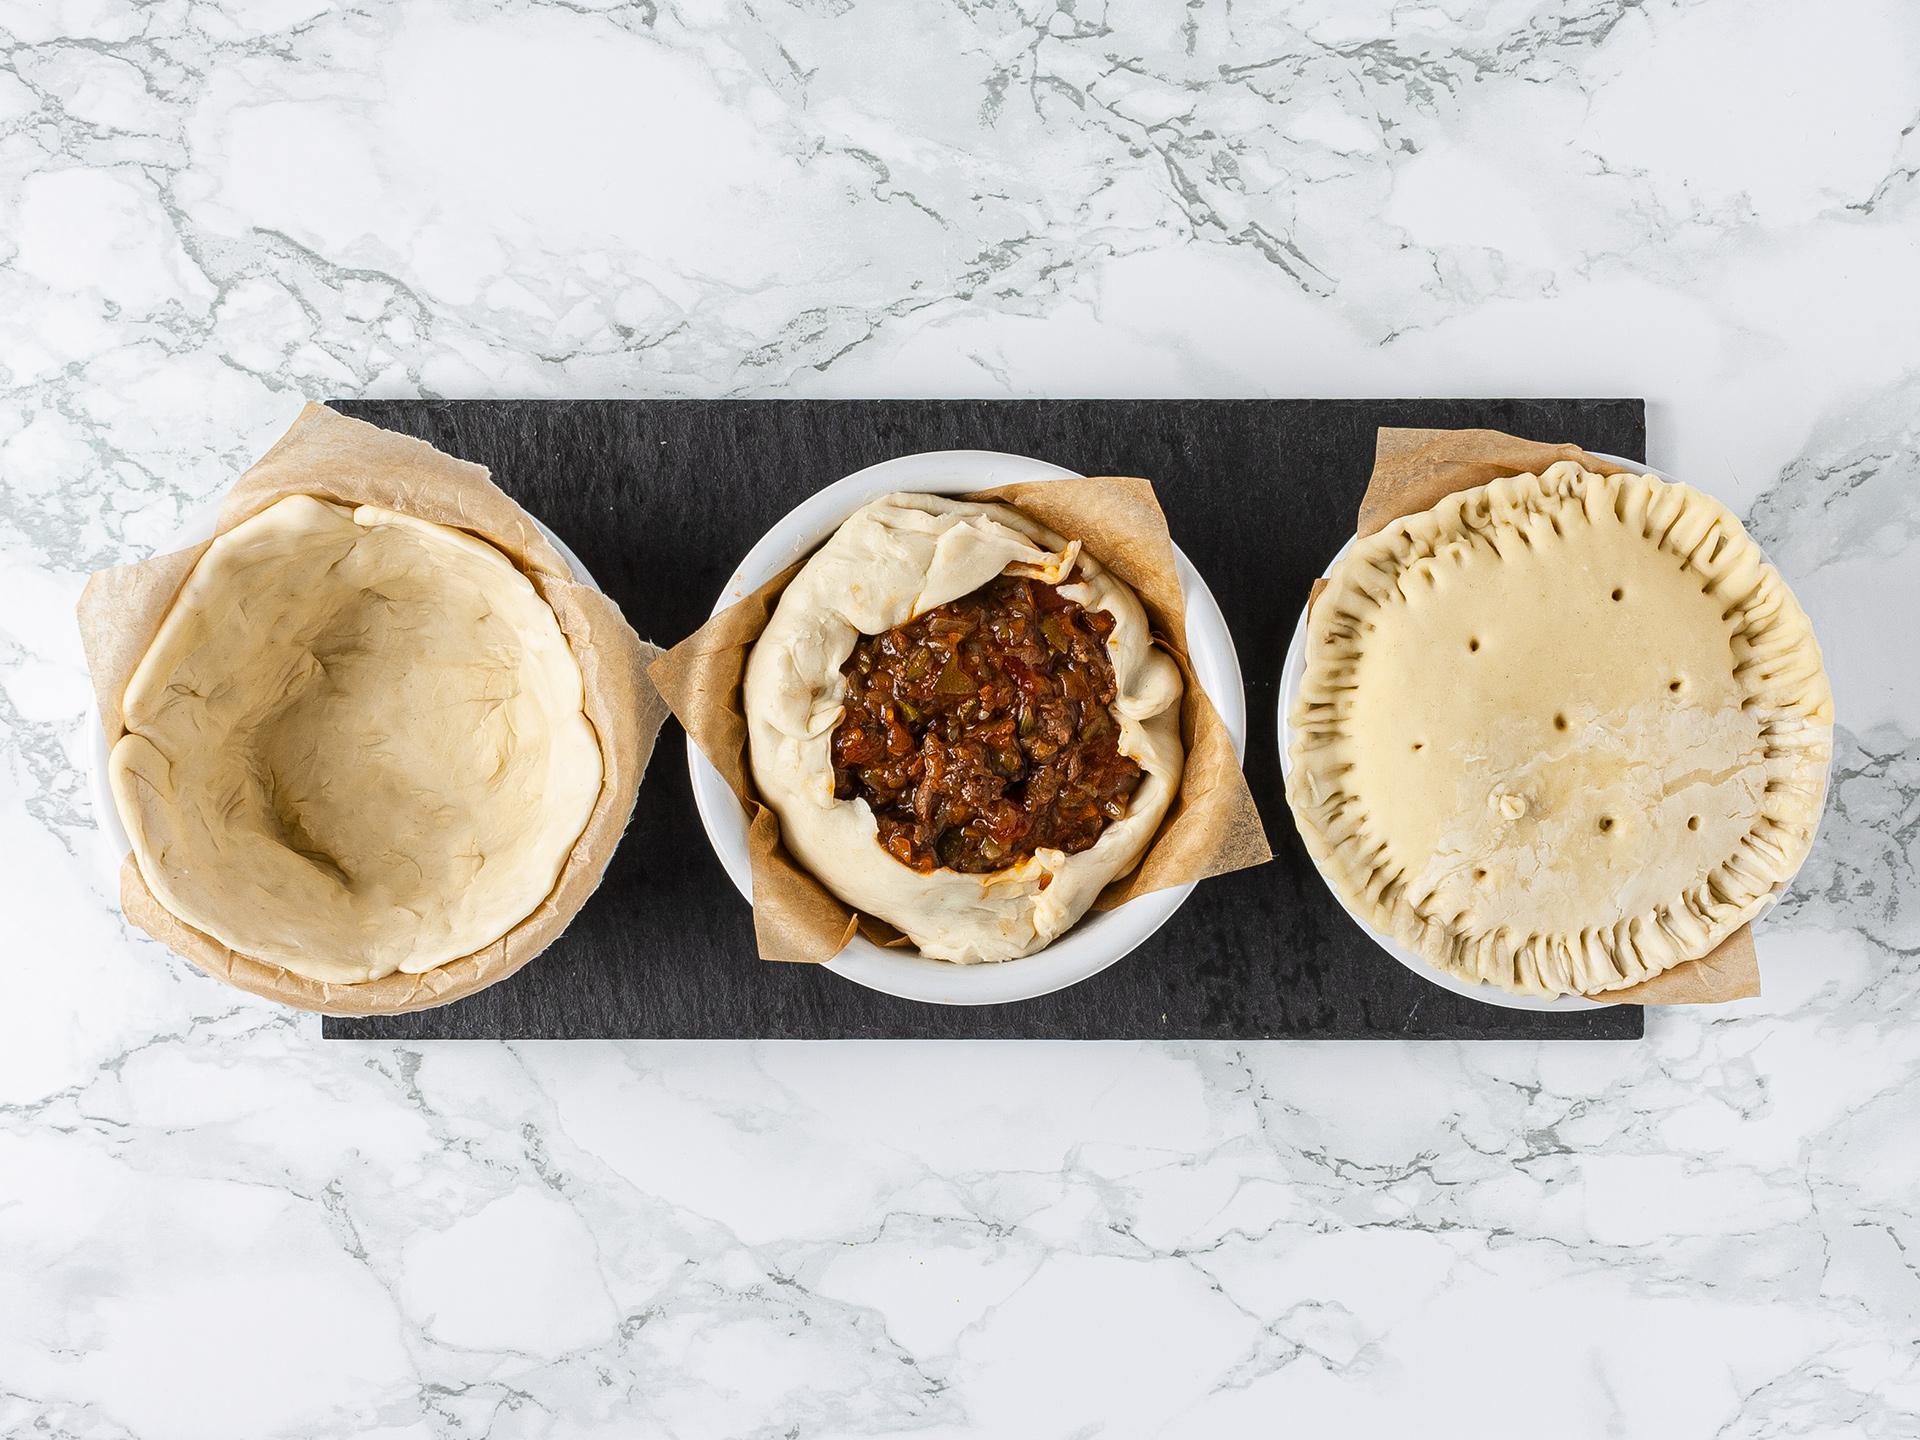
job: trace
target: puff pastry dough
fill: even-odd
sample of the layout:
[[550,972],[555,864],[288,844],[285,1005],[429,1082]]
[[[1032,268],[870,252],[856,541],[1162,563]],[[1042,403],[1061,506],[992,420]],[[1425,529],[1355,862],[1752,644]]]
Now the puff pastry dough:
[[[1178,712],[1183,683],[1174,660],[1154,648],[1145,612],[1128,588],[1078,547],[1011,507],[895,493],[856,511],[790,582],[750,656],[742,685],[752,772],[762,799],[780,816],[783,842],[798,861],[847,904],[900,928],[928,957],[965,963],[1009,960],[1042,948],[1078,920],[1108,882],[1128,872],[1146,850],[1178,787],[1183,761]],[[1116,622],[1107,642],[1118,688],[1111,710],[1120,728],[1119,748],[1145,772],[1124,816],[1107,824],[1092,848],[1073,855],[1043,848],[1011,868],[980,875],[941,869],[923,875],[894,859],[878,844],[876,823],[864,799],[836,800],[830,747],[846,687],[840,669],[862,634],[877,634],[967,594],[1007,571],[1057,585],[1078,562],[1081,579],[1059,591],[1087,609],[1105,610]]]
[[1289,798],[1310,853],[1349,905],[1376,927],[1454,975],[1531,995],[1604,994],[1705,954],[1756,913],[1805,858],[1819,818],[1831,748],[1832,698],[1814,633],[1788,587],[1726,508],[1701,492],[1649,476],[1601,476],[1565,463],[1460,493],[1353,545],[1311,610],[1307,664],[1295,709]]
[[390,512],[291,495],[215,539],[195,567],[122,696],[127,732],[112,749],[109,780],[144,879],[168,910],[233,949],[321,982],[352,983],[427,970],[495,942],[547,897],[592,811],[603,776],[599,742],[583,708],[583,676],[551,609],[498,549],[451,529]]

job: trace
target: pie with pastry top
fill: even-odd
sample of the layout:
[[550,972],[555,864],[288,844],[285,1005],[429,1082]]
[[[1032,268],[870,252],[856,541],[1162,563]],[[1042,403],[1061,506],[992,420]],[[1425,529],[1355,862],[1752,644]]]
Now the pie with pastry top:
[[1821,811],[1831,749],[1832,699],[1819,645],[1795,596],[1728,509],[1702,492],[1648,475],[1594,473],[1571,461],[1467,490],[1359,540],[1334,567],[1307,620],[1305,671],[1294,710],[1288,797],[1310,853],[1350,910],[1454,976],[1529,995],[1600,994],[1634,985],[1710,951],[1760,911],[1806,858]]

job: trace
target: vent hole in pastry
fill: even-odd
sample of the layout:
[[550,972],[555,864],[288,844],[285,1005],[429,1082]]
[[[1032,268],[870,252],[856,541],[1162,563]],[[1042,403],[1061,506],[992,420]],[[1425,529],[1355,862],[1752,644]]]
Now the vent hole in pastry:
[[1477,652],[1480,647],[1480,643],[1477,638],[1469,640],[1469,650]]
[[1602,816],[1598,822],[1599,828],[1603,833],[1608,832],[1613,828],[1614,822],[1613,817],[1609,816]]
[[1420,751],[1424,746],[1424,742],[1413,742],[1411,747],[1413,751]]
[[1568,728],[1568,723],[1564,714],[1556,714],[1553,722],[1556,729],[1564,731]]
[[1616,587],[1611,591],[1611,599],[1616,602],[1622,601],[1624,593],[1622,588]]
[[1691,831],[1697,831],[1700,826],[1700,818],[1698,815],[1690,816],[1687,822],[1687,828]]
[[1473,878],[1477,880],[1485,879],[1487,872],[1484,868],[1476,868],[1473,873]]
[[1669,683],[1669,691],[1676,693],[1680,691],[1682,687],[1682,680],[1676,679]]

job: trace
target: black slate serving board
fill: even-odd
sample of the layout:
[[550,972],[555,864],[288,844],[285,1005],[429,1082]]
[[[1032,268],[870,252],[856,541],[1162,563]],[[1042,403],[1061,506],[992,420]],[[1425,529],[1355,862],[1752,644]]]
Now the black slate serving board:
[[1175,538],[1202,571],[1229,620],[1243,667],[1249,719],[1246,771],[1277,858],[1272,864],[1205,882],[1155,937],[1101,975],[1054,995],[998,1007],[944,1007],[883,997],[817,967],[763,963],[755,956],[750,911],[715,859],[692,803],[683,732],[671,719],[661,734],[631,825],[599,889],[557,944],[513,978],[450,1006],[395,1018],[324,1020],[324,1035],[352,1039],[505,1038],[1640,1038],[1643,1015],[1633,1006],[1554,1015],[1502,1009],[1458,997],[1422,980],[1382,952],[1337,906],[1300,845],[1280,786],[1275,713],[1283,654],[1311,582],[1350,534],[1380,426],[1482,427],[1644,459],[1644,402],[1611,400],[335,401],[333,407],[478,463],[571,546],[644,637],[669,646],[697,629],[748,548],[803,497],[864,466],[916,451],[963,448],[1033,455],[1087,474],[1136,474],[1153,480]]

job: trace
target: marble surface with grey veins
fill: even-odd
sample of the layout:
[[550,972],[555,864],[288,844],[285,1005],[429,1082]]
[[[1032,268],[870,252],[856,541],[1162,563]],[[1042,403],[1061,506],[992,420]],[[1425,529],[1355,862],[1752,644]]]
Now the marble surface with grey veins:
[[[0,1306],[0,1434],[50,1437],[1091,1436],[1920,1436],[1920,629],[1920,10],[1903,0],[1501,0],[1125,3],[361,0],[0,0]],[[1653,1015],[1638,1044],[322,1044],[317,1021],[219,987],[124,925],[97,853],[73,602],[89,570],[146,555],[317,396],[336,395],[1646,395],[1652,460],[1743,512],[1815,616],[1841,718],[1831,802],[1816,854],[1760,935],[1764,999]]]

